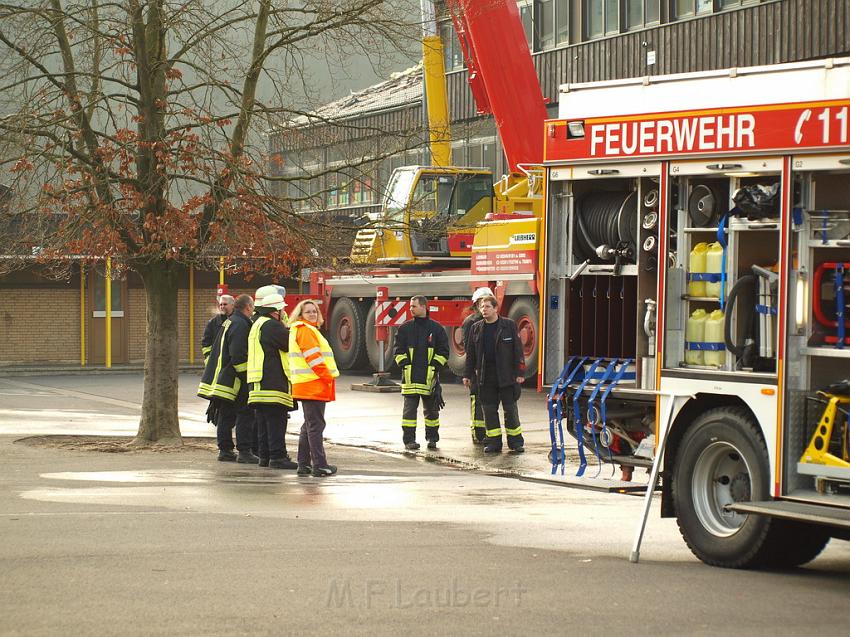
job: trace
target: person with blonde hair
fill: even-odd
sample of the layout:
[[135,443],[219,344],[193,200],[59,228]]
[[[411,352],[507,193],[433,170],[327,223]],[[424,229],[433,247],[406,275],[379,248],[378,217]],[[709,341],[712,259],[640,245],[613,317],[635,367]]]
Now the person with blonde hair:
[[339,374],[331,347],[319,329],[324,322],[317,300],[305,299],[297,304],[290,315],[289,360],[293,397],[301,402],[304,420],[300,433],[297,460],[297,474],[324,477],[334,475],[338,468],[327,463],[323,442],[323,434],[326,424],[324,415],[326,403],[335,400],[335,379]]

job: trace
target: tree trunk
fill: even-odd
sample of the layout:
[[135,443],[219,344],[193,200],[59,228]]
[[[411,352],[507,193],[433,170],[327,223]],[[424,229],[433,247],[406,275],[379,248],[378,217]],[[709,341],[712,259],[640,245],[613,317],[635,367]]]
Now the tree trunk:
[[174,262],[159,262],[140,266],[136,268],[143,281],[147,303],[146,321],[147,325],[142,412],[138,432],[134,442],[138,444],[157,443],[161,444],[182,445],[178,415],[178,348],[177,311],[179,268]]

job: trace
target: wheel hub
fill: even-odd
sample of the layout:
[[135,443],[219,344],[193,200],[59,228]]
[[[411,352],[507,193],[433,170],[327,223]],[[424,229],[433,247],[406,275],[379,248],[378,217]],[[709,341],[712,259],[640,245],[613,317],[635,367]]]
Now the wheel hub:
[[730,511],[725,508],[734,503],[751,500],[751,487],[750,470],[741,453],[730,443],[723,441],[716,441],[703,450],[695,464],[692,482],[692,490],[695,512],[703,527],[712,534],[721,537],[728,537],[738,531],[746,520],[747,516]]

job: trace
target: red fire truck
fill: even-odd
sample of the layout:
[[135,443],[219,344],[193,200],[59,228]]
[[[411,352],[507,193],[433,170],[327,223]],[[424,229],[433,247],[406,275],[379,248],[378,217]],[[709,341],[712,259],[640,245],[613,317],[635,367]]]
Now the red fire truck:
[[662,516],[675,516],[685,541],[703,562],[724,567],[791,566],[813,559],[831,538],[850,539],[850,169],[850,58],[562,86],[559,119],[545,123],[545,213],[540,382],[550,387],[553,472],[564,469],[563,432],[580,440],[580,474],[607,463],[620,464],[627,479],[633,469],[663,458]]

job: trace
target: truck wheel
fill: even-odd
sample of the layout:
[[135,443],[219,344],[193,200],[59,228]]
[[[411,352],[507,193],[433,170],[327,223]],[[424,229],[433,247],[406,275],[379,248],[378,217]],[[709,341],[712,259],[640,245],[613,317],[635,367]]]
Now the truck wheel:
[[522,343],[526,366],[525,379],[537,376],[539,336],[538,332],[539,324],[539,307],[537,299],[529,297],[518,297],[511,305],[508,312],[508,317],[516,322],[520,339]]
[[826,546],[831,538],[830,529],[825,526],[809,524],[790,520],[773,520],[777,530],[776,547],[766,557],[766,565],[777,569],[792,568],[804,564],[812,560],[820,554]]
[[[444,326],[449,346],[449,355],[446,367],[457,377],[462,378],[465,370],[466,353],[464,348],[462,326]],[[473,310],[470,310],[463,315],[464,320]],[[467,300],[466,297],[455,297],[455,300]]]
[[[376,311],[374,303],[370,307],[366,316],[365,329],[366,348],[368,361],[374,371],[378,371],[380,359],[380,344],[375,335],[375,317]],[[389,373],[394,359],[393,355],[394,341],[396,332],[396,328],[388,328],[388,339],[384,344],[384,371]]]
[[351,299],[343,297],[336,300],[330,316],[328,339],[333,349],[338,368],[345,370],[365,367],[367,359],[366,354],[365,323],[363,307]]
[[461,326],[444,326],[449,345],[449,356],[446,367],[457,377],[462,377],[465,369],[466,354],[463,342]]
[[687,545],[698,558],[707,564],[731,568],[748,568],[764,565],[777,539],[778,526],[775,520],[763,516],[742,514],[726,511],[724,507],[735,502],[764,500],[768,498],[770,480],[767,452],[761,435],[745,410],[735,407],[719,407],[705,412],[696,418],[684,435],[673,463],[672,495],[680,531]]

